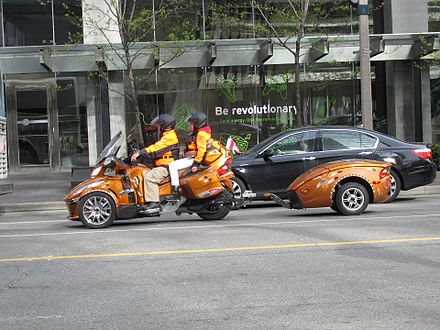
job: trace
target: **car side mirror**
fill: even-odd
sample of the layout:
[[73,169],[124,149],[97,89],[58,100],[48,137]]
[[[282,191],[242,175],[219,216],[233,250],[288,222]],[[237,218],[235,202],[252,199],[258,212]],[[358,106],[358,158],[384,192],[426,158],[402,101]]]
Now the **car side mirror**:
[[271,148],[269,148],[265,150],[262,154],[263,159],[267,159],[274,155],[273,149]]

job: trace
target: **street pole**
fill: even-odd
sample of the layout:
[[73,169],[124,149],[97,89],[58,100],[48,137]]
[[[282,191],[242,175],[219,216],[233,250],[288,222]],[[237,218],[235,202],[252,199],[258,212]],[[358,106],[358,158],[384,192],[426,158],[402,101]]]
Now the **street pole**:
[[359,29],[360,63],[361,85],[361,101],[362,119],[363,127],[369,129],[373,129],[372,100],[371,78],[370,55],[369,28],[369,13],[368,0],[358,0]]

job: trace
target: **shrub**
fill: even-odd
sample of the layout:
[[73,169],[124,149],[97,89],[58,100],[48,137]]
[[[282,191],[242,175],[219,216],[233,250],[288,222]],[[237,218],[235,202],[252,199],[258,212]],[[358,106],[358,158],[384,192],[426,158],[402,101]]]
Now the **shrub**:
[[430,147],[432,151],[433,159],[436,165],[437,165],[437,169],[440,170],[440,144],[431,144]]

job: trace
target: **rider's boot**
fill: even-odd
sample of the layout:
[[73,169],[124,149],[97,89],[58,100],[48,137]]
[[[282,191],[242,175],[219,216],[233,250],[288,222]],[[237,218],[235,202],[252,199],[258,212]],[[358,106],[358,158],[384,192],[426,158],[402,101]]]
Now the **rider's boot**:
[[147,210],[160,209],[160,203],[158,202],[150,202],[148,203],[147,203],[143,205],[142,206],[142,210]]
[[172,193],[167,198],[167,200],[172,201],[180,201],[180,199],[179,186],[172,186]]

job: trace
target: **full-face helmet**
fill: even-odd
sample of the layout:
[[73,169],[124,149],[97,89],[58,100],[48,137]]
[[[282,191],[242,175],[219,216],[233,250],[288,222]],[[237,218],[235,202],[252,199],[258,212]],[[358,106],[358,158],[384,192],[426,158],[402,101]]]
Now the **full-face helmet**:
[[207,118],[206,114],[205,114],[201,112],[195,112],[187,117],[186,120],[194,124],[194,129],[197,130],[201,128],[202,127],[207,126],[207,122],[208,118]]
[[154,132],[159,131],[161,132],[169,130],[174,129],[176,124],[176,120],[172,115],[168,114],[162,114],[160,115],[155,117],[147,128],[148,133],[149,132]]

